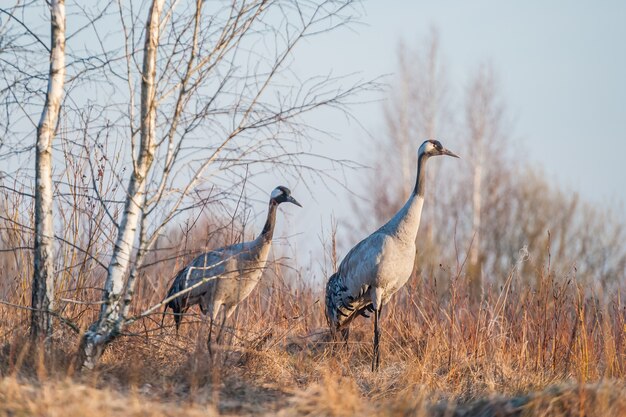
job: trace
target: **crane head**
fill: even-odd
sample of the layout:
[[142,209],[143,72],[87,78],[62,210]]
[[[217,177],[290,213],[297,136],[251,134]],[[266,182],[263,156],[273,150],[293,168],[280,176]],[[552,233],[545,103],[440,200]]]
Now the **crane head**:
[[282,203],[287,202],[294,204],[302,208],[302,206],[296,199],[291,196],[291,191],[287,187],[283,186],[278,186],[272,191],[271,196],[271,200],[278,204]]
[[418,157],[424,155],[428,157],[434,156],[445,155],[454,157],[459,158],[460,157],[449,150],[443,147],[441,143],[437,140],[432,140],[430,139],[423,142],[418,151]]

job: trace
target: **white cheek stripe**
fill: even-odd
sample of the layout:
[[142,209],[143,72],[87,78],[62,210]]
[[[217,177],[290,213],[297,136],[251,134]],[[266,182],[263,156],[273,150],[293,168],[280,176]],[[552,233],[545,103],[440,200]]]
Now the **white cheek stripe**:
[[277,188],[273,190],[271,194],[271,198],[275,199],[276,198],[282,194],[282,191],[279,189]]

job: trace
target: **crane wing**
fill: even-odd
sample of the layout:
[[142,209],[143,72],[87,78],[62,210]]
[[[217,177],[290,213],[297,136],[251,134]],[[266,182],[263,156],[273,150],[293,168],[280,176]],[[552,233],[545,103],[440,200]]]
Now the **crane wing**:
[[236,258],[243,248],[243,244],[239,243],[207,252],[200,255],[178,272],[168,292],[167,297],[170,297],[188,288],[196,286],[192,290],[172,300],[166,305],[166,309],[170,307],[173,311],[177,329],[180,323],[181,315],[189,306],[196,304],[211,286],[211,277],[216,277],[228,270],[228,265],[236,261]]
[[343,259],[336,273],[330,277],[326,287],[326,315],[330,326],[335,330],[348,325],[357,315],[363,315],[367,317],[367,312],[372,310],[370,291],[376,275],[384,240],[384,234],[376,232],[354,246]]

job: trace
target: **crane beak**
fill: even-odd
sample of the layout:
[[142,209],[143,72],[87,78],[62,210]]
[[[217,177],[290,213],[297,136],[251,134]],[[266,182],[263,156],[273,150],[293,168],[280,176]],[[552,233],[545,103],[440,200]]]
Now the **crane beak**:
[[300,207],[302,207],[302,206],[296,199],[291,196],[288,196],[286,200],[289,202],[294,204]]
[[457,158],[461,159],[460,158],[460,157],[451,151],[445,148],[442,150],[442,154],[445,155]]

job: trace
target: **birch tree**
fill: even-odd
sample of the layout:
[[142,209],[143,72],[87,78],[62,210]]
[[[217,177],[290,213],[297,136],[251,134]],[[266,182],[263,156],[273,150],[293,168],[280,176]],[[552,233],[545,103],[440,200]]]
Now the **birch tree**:
[[49,311],[54,309],[54,266],[53,261],[54,247],[53,200],[52,165],[52,144],[59,118],[65,78],[65,7],[64,0],[53,0],[49,3],[51,35],[50,64],[48,79],[48,87],[44,106],[37,129],[36,152],[35,226],[34,265],[34,273],[32,283],[31,338],[36,339],[51,335],[52,331],[51,317]]
[[[575,275],[577,280],[602,283],[608,289],[626,275],[626,248],[616,242],[624,241],[625,225],[609,209],[584,201],[574,191],[563,188],[538,167],[519,155],[526,155],[518,141],[509,140],[514,134],[494,69],[489,65],[481,65],[470,77],[467,87],[459,99],[446,95],[444,66],[432,39],[413,51],[401,44],[398,56],[397,75],[385,107],[385,135],[374,140],[372,168],[364,178],[364,188],[372,199],[371,205],[361,199],[355,201],[356,225],[362,229],[370,229],[383,223],[398,210],[414,178],[410,167],[414,167],[414,148],[426,132],[439,137],[462,156],[461,163],[448,165],[430,180],[426,192],[435,194],[437,199],[427,196],[427,206],[436,209],[434,214],[424,207],[423,225],[434,221],[438,231],[432,235],[433,249],[428,251],[429,227],[420,227],[417,263],[422,271],[429,266],[442,264],[425,272],[443,293],[450,291],[447,281],[451,270],[468,281],[469,297],[479,302],[483,286],[504,283],[518,259],[520,249],[526,248],[530,256],[519,270],[528,285],[541,285],[534,278],[545,277],[539,271],[549,274]],[[450,100],[459,105],[457,113],[463,117],[455,128],[445,110]],[[447,134],[439,133],[445,125]]]
[[152,0],[145,27],[145,36],[143,64],[141,75],[141,106],[139,147],[137,155],[132,154],[133,168],[129,183],[125,205],[105,283],[103,302],[97,323],[92,324],[84,336],[80,350],[81,360],[86,367],[92,368],[110,339],[118,335],[122,324],[122,306],[121,299],[125,275],[128,269],[139,218],[144,205],[146,184],[148,172],[153,162],[155,150],[155,121],[156,113],[155,92],[157,50],[159,42],[161,17],[165,0]]
[[[120,111],[117,100],[93,117],[116,117],[120,122],[106,127],[116,135],[126,125],[132,157],[127,165],[132,167],[123,198],[125,202],[118,219],[115,215],[117,198],[103,198],[96,183],[92,188],[94,195],[117,230],[117,237],[108,267],[99,317],[87,330],[82,340],[78,357],[79,366],[93,369],[107,345],[121,334],[129,319],[134,292],[147,254],[168,225],[181,214],[203,205],[194,196],[201,195],[203,185],[210,181],[213,187],[234,187],[241,169],[253,171],[250,175],[270,168],[274,170],[296,170],[301,176],[304,165],[299,158],[312,157],[303,147],[310,138],[310,127],[302,116],[320,107],[332,107],[344,112],[347,99],[360,91],[375,87],[375,83],[357,81],[343,87],[344,78],[317,76],[302,80],[290,76],[289,70],[297,43],[345,25],[352,20],[352,1],[273,1],[263,0],[208,3],[200,0],[190,5],[164,0],[153,0],[151,4],[144,30],[140,31],[136,23],[139,18],[133,9],[117,3],[124,46],[120,50],[107,51],[106,58],[111,67],[101,71],[100,76],[117,86],[113,94],[122,92],[121,78],[127,89],[127,108]],[[91,131],[86,134],[85,148],[97,146],[101,131]],[[134,72],[139,49],[143,60],[140,73]],[[120,170],[103,173],[121,182]],[[136,101],[134,81],[140,79],[140,95]],[[134,41],[139,33],[145,38],[140,48]],[[123,156],[113,158],[109,156],[106,161],[125,161]],[[127,147],[128,141],[119,143],[119,147]]]
[[[372,223],[360,226],[367,228],[375,227],[385,222],[401,207],[413,187],[417,158],[417,147],[427,138],[440,139],[451,148],[456,148],[446,134],[451,131],[450,108],[447,75],[441,53],[438,31],[433,27],[416,48],[410,48],[402,41],[398,47],[398,73],[388,100],[384,107],[386,135],[372,144],[376,151],[366,188],[371,199],[371,205],[366,206],[367,214],[361,217]],[[415,261],[421,263],[425,259],[431,260],[430,254],[435,243],[435,224],[440,223],[437,206],[439,197],[442,193],[436,166],[428,172],[428,186],[426,190],[428,203],[423,214],[424,221],[418,237],[420,257]],[[362,210],[363,205],[360,201],[354,205],[355,210]]]
[[[497,164],[492,164],[500,156],[504,139],[502,128],[502,108],[497,95],[497,89],[492,68],[486,65],[482,65],[475,76],[471,81],[466,94],[465,112],[468,135],[468,151],[472,166],[472,228],[472,237],[469,252],[469,264],[468,277],[470,281],[469,287],[473,298],[478,299],[482,288],[483,274],[482,268],[483,258],[481,253],[483,245],[481,239],[483,225],[482,220],[484,208],[484,179],[486,174],[492,185],[498,182],[497,175],[492,174],[497,171]],[[484,167],[487,163],[491,165],[489,171]]]

